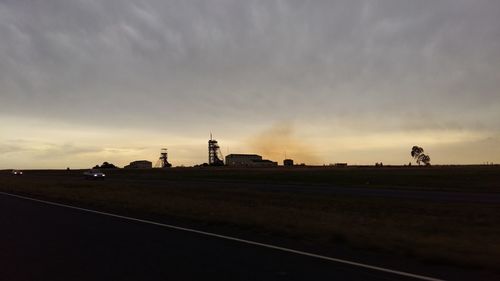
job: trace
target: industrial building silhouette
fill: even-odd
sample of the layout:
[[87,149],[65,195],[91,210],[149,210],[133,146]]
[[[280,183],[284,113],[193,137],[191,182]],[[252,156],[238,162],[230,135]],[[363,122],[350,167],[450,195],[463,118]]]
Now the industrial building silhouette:
[[[222,154],[218,141],[213,138],[211,133],[208,142],[208,162],[197,166],[219,166],[242,167],[274,167],[278,166],[278,162],[266,159],[259,155],[255,154],[230,154],[225,157]],[[172,164],[168,162],[168,153],[166,148],[161,148],[160,156],[154,168],[168,168],[172,166]],[[145,169],[152,168],[152,162],[145,160],[137,160],[124,167],[128,169]],[[293,166],[293,159],[284,159],[284,166]]]

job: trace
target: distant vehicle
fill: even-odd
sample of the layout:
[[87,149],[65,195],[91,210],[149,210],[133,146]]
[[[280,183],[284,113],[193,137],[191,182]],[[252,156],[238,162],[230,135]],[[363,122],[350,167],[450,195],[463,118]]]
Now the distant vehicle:
[[105,174],[100,171],[101,170],[95,169],[90,169],[92,170],[85,171],[83,174],[86,179],[103,179],[105,178]]
[[12,170],[12,174],[15,175],[21,175],[24,173],[20,170]]

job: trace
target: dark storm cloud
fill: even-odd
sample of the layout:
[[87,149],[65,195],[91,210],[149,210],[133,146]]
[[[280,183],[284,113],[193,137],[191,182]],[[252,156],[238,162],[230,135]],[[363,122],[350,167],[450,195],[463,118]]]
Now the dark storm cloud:
[[237,127],[242,120],[256,122],[289,118],[337,120],[341,122],[362,123],[359,127],[371,127],[374,117],[380,121],[375,127],[384,130],[401,129],[433,123],[437,127],[456,125],[465,128],[479,127],[500,130],[497,119],[500,104],[499,85],[500,78],[500,1],[282,1],[117,1],[87,1],[45,0],[41,1],[0,1],[0,102],[3,114],[65,119],[71,122],[137,126],[167,125],[173,130],[199,126],[214,126]]

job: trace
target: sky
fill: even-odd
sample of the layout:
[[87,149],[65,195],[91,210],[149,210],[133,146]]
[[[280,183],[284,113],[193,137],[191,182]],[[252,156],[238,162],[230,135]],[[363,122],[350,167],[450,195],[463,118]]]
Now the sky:
[[145,159],[155,163],[162,147],[168,148],[170,161],[174,166],[199,164],[208,161],[207,142],[211,132],[219,142],[223,153],[256,153],[280,163],[286,157],[308,164],[325,164],[341,162],[352,164],[406,164],[411,161],[410,150],[413,145],[422,146],[433,164],[481,164],[487,162],[500,163],[500,1],[471,0],[347,0],[343,1],[223,0],[105,0],[0,0],[0,169],[17,168],[86,168],[107,161],[122,167],[132,161]]

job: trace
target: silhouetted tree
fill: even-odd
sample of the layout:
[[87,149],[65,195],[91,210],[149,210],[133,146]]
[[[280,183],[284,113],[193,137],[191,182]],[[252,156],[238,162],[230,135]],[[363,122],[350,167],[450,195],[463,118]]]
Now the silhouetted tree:
[[421,165],[421,163],[425,164],[427,166],[431,165],[430,164],[430,158],[428,155],[424,154],[424,149],[421,147],[417,146],[413,146],[411,151],[411,155],[416,161],[418,165]]
[[413,146],[411,152],[411,156],[416,159],[418,158],[418,156],[424,152],[424,149],[421,147],[417,146]]
[[430,160],[431,160],[429,156],[425,154],[421,154],[421,156],[420,154],[417,160],[417,162],[420,166],[420,163],[424,163],[427,166],[431,165],[430,164]]
[[103,169],[109,169],[116,168],[118,167],[113,164],[108,162],[103,162],[103,164],[101,166],[97,165],[93,168],[96,169],[100,168]]

